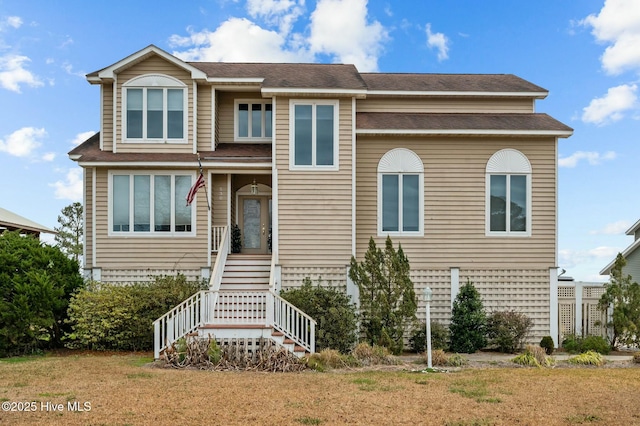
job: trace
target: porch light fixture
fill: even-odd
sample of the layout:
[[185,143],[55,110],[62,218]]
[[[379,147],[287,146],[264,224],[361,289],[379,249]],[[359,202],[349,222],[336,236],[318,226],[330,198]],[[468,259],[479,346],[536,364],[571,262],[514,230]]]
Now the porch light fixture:
[[252,195],[257,195],[258,193],[258,185],[256,182],[255,177],[251,185],[250,191]]

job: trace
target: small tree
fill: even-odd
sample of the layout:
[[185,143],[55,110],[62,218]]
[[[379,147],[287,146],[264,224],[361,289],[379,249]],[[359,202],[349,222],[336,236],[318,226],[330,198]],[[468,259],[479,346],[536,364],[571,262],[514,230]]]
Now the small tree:
[[63,208],[60,215],[58,215],[58,222],[60,226],[54,229],[59,233],[55,235],[55,241],[62,252],[80,264],[81,257],[83,253],[83,207],[81,203],[76,202]]
[[462,286],[454,301],[450,326],[450,348],[452,352],[467,353],[473,353],[487,345],[486,334],[486,328],[487,320],[480,295],[471,281],[467,278],[467,283]]
[[378,249],[373,238],[370,238],[369,245],[363,263],[358,263],[354,257],[351,258],[349,275],[352,281],[358,285],[360,293],[361,325],[367,340],[371,345],[375,344],[389,348],[393,353],[400,353],[404,346],[404,335],[408,328],[416,319],[417,306],[415,292],[409,275],[410,269],[409,262],[400,245],[395,251],[391,238],[387,237],[384,250]]
[[61,337],[67,327],[65,323],[67,316],[67,307],[72,293],[83,284],[77,263],[63,254],[58,247],[42,244],[38,239],[31,236],[21,236],[17,231],[0,233],[0,356],[28,353],[47,348],[60,346]]
[[607,323],[609,342],[612,349],[616,349],[620,344],[639,346],[640,342],[640,286],[637,282],[633,282],[631,275],[623,275],[623,269],[626,264],[626,260],[619,252],[611,270],[610,283],[605,285],[605,292],[601,297],[598,304],[599,309],[607,315],[610,307],[611,309],[611,316]]

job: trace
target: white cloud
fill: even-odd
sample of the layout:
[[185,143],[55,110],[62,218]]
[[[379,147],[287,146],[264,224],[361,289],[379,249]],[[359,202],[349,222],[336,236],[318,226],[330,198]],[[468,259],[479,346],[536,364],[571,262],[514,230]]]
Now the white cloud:
[[601,246],[587,250],[569,250],[567,249],[559,251],[559,265],[566,269],[574,268],[578,265],[583,264],[602,264],[603,267],[614,258],[622,249],[615,247]]
[[32,73],[25,68],[25,63],[30,62],[29,58],[25,56],[8,54],[4,56],[0,57],[0,86],[8,90],[20,93],[20,85],[25,84],[32,87],[42,86],[43,82]]
[[60,180],[48,186],[55,188],[54,194],[57,199],[67,199],[73,201],[81,201],[83,196],[82,168],[74,168],[69,170],[64,181]]
[[64,69],[67,74],[79,77],[83,79],[86,78],[86,73],[82,71],[74,71],[73,69],[73,65],[70,64],[65,62],[62,66],[63,70]]
[[590,234],[595,235],[624,235],[625,231],[631,226],[630,222],[623,220],[607,224],[600,230],[590,231]]
[[73,146],[77,146],[83,142],[84,142],[96,133],[95,131],[85,131],[87,132],[82,132],[76,135],[76,137],[71,141],[71,145]]
[[15,131],[6,138],[6,140],[0,140],[0,152],[4,152],[17,157],[26,157],[31,156],[42,143],[42,139],[48,135],[44,128],[25,127]]
[[280,34],[289,34],[294,23],[304,12],[304,0],[295,1],[293,0],[247,0],[247,9],[250,15],[254,18],[263,18],[268,24],[278,26]]
[[581,160],[585,160],[591,165],[598,165],[602,163],[602,161],[612,160],[616,158],[616,153],[612,151],[609,151],[603,154],[596,152],[592,152],[578,151],[567,157],[557,159],[559,167],[563,167],[572,168],[576,167]]
[[600,125],[619,120],[624,117],[624,112],[638,107],[636,94],[637,88],[637,84],[624,84],[622,85],[610,88],[605,96],[593,99],[588,106],[583,109],[582,120],[587,123],[592,123]]
[[319,0],[309,19],[308,36],[292,31],[293,24],[302,15],[304,0],[269,0],[265,2],[251,0],[246,4],[251,17],[262,19],[267,26],[276,26],[277,30],[268,29],[249,19],[233,17],[225,21],[213,31],[205,30],[197,33],[188,28],[189,36],[172,35],[168,41],[172,47],[180,50],[172,53],[184,60],[244,62],[313,62],[318,55],[325,55],[338,62],[353,63],[362,71],[377,71],[378,58],[388,37],[387,31],[379,22],[368,20],[367,0]]
[[325,54],[333,57],[338,62],[355,64],[360,71],[376,71],[378,67],[378,58],[382,51],[383,45],[389,38],[387,30],[377,21],[368,22],[367,0],[319,0],[315,10],[311,16],[311,34],[309,40],[311,51],[316,54]]
[[640,70],[640,31],[640,10],[637,0],[606,0],[599,13],[587,16],[581,23],[592,28],[592,33],[598,41],[609,44],[601,58],[603,68],[610,74],[619,74],[628,70]]
[[[262,28],[249,20],[244,18],[231,18],[223,23],[213,32],[206,30],[199,32],[192,32],[187,38],[175,35],[170,38],[170,44],[174,47],[181,47],[194,46],[189,50],[173,52],[177,57],[189,61],[260,62],[297,62],[304,61],[305,54],[301,51],[293,51],[287,50],[287,40],[277,32]],[[228,42],[233,39],[233,43]]]
[[427,42],[427,46],[431,49],[436,49],[438,53],[437,54],[438,61],[440,61],[448,59],[448,55],[449,45],[450,40],[442,33],[433,33],[431,30],[431,24],[427,22],[426,28]]
[[20,17],[16,16],[10,16],[0,21],[0,31],[4,31],[3,30],[8,27],[11,27],[15,29],[19,28],[23,23],[22,19]]
[[49,162],[53,161],[55,159],[56,155],[54,152],[48,152],[50,153],[45,153],[42,157],[42,161]]

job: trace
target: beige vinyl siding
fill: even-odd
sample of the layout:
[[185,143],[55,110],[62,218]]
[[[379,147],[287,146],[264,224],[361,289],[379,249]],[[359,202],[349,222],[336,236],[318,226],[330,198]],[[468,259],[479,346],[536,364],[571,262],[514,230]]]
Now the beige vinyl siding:
[[282,264],[291,267],[301,266],[326,267],[346,266],[351,257],[352,170],[351,150],[352,146],[352,106],[351,99],[341,99],[339,106],[339,171],[289,171],[289,98],[279,98],[275,101],[277,106],[276,133],[277,137],[276,152],[276,165],[278,169],[279,237],[279,259]]
[[197,89],[197,151],[210,151],[212,147],[212,87],[210,86],[199,85]]
[[[116,144],[117,152],[134,152],[138,153],[143,152],[157,152],[161,145],[161,152],[188,153],[193,153],[193,81],[190,77],[189,73],[182,69],[157,56],[153,56],[142,61],[123,71],[119,74],[117,79],[116,104],[117,109],[116,118],[117,131],[116,132]],[[173,77],[181,81],[186,85],[187,100],[187,126],[185,130],[188,143],[122,143],[124,133],[122,117],[123,111],[122,99],[123,97],[122,86],[131,79],[146,74],[161,74]]]
[[235,99],[254,100],[262,101],[262,95],[258,92],[218,92],[217,94],[218,105],[217,112],[217,124],[219,133],[217,138],[218,143],[227,143],[234,142],[235,138],[234,122],[235,116]]
[[102,107],[102,115],[103,113],[102,121],[101,136],[103,143],[103,150],[107,152],[113,151],[113,83],[106,83],[101,86],[103,104]]
[[[201,190],[193,204],[197,206],[196,237],[121,237],[108,235],[108,172],[107,168],[100,168],[98,172],[96,183],[96,237],[97,247],[96,266],[106,270],[112,269],[123,270],[192,270],[207,266],[208,258],[208,225],[206,200]],[[205,182],[208,187],[210,182]]]
[[[380,159],[387,151],[399,147],[411,149],[422,159],[424,166],[424,237],[394,237],[394,243],[401,243],[414,269],[437,269],[453,267],[472,268],[548,268],[556,265],[555,139],[475,138],[458,139],[420,138],[359,138],[357,142],[357,256],[362,258],[367,248],[369,237],[373,235],[379,244],[383,244],[385,237],[377,237],[377,166]],[[513,147],[527,156],[532,166],[532,237],[485,237],[485,168],[488,160],[497,150]]]
[[93,245],[94,237],[92,231],[94,221],[93,214],[93,193],[92,189],[93,179],[93,168],[88,167],[83,169],[84,181],[84,201],[85,205],[83,206],[84,216],[84,233],[85,237],[84,244],[84,250],[85,256],[83,262],[85,268],[92,268]]
[[395,112],[418,113],[490,113],[534,113],[534,99],[528,98],[460,98],[450,97],[446,98],[400,97],[374,97],[357,101],[357,112]]
[[227,205],[228,195],[227,174],[211,174],[211,181],[212,226],[228,226],[227,215],[228,214]]

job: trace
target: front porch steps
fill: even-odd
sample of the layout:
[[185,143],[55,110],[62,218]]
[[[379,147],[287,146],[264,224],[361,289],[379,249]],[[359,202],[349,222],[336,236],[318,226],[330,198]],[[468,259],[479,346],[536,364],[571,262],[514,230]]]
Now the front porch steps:
[[227,258],[220,287],[220,291],[268,291],[271,262],[271,255],[258,255],[230,254]]
[[227,325],[216,325],[210,324],[199,327],[197,334],[200,338],[205,338],[213,336],[218,342],[228,339],[235,340],[264,338],[274,341],[278,347],[281,347],[294,354],[297,358],[302,358],[306,353],[305,349],[301,346],[295,344],[293,340],[289,339],[282,333],[273,329],[274,328],[264,325],[237,325],[233,324]]

